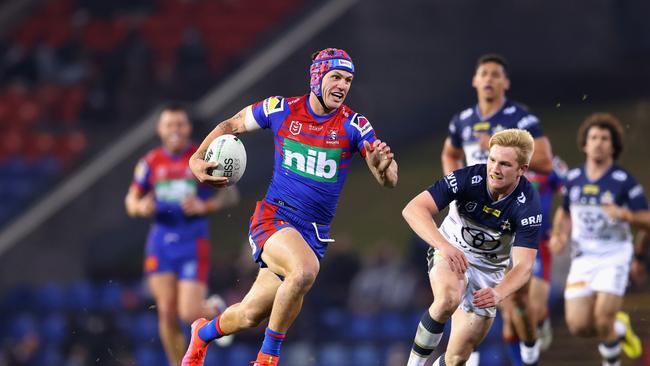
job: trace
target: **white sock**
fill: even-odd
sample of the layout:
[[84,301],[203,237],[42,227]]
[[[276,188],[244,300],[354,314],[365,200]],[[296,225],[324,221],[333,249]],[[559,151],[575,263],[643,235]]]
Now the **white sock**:
[[427,310],[422,317],[417,329],[413,345],[410,354],[407,366],[423,366],[432,352],[439,343],[441,338],[444,327],[444,323],[440,323],[431,318]]
[[446,366],[445,359],[445,353],[444,353],[440,355],[432,365],[433,366]]
[[480,353],[477,351],[473,351],[475,352],[472,352],[469,358],[465,364],[465,366],[479,366],[480,358]]
[[523,363],[528,364],[533,364],[539,361],[540,348],[540,344],[538,339],[532,347],[528,347],[524,342],[520,342],[520,352]]
[[614,328],[615,332],[619,338],[623,338],[625,335],[627,331],[627,328],[624,322],[620,320],[615,320],[614,324]]
[[603,359],[603,366],[620,366],[620,357],[621,349],[620,345],[617,341],[609,344],[601,343],[599,344],[598,349],[600,354]]

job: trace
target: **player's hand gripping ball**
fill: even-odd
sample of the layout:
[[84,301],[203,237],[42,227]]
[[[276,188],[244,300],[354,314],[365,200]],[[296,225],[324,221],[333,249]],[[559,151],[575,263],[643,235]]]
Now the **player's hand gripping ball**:
[[224,177],[228,178],[228,185],[232,185],[238,182],[244,173],[246,166],[247,158],[245,149],[241,140],[235,136],[230,134],[226,134],[218,137],[211,142],[205,154],[205,161],[210,162],[214,162],[218,164],[217,166],[208,170],[208,174],[217,177]]

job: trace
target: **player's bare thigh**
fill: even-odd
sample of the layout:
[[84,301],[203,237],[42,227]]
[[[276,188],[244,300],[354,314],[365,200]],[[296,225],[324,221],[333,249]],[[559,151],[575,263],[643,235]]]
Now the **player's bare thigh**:
[[449,342],[447,348],[445,357],[448,361],[447,366],[464,365],[465,360],[468,360],[473,350],[480,344],[487,334],[495,318],[484,317],[459,309],[452,315],[452,324]]
[[586,336],[593,336],[595,331],[594,326],[594,316],[595,294],[592,294],[584,296],[571,298],[565,300],[565,318],[570,332],[575,335]]
[[429,274],[430,283],[434,298],[434,302],[431,309],[432,315],[439,320],[444,320],[451,316],[460,303],[467,285],[467,281],[465,274],[453,272],[446,260],[440,258],[436,258],[435,263]]
[[271,271],[279,275],[286,277],[291,277],[300,282],[308,282],[310,287],[313,282],[320,269],[320,264],[317,257],[311,248],[298,231],[290,227],[285,227],[272,235],[265,243],[261,257]]

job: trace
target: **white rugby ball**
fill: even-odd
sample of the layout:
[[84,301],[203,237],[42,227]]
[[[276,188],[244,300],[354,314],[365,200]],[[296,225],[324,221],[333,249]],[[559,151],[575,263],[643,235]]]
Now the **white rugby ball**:
[[214,139],[210,144],[206,152],[204,160],[208,162],[214,162],[218,164],[216,167],[207,172],[215,177],[228,177],[228,186],[238,182],[245,171],[247,159],[245,148],[241,140],[237,137],[231,134],[225,134]]

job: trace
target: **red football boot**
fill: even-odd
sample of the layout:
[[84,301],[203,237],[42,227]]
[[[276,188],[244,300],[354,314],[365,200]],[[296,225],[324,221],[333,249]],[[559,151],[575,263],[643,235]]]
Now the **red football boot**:
[[266,354],[260,351],[257,356],[256,360],[251,362],[252,366],[277,366],[279,362],[279,356],[275,356]]
[[188,349],[184,356],[182,360],[181,366],[203,366],[206,355],[206,353],[209,343],[204,342],[199,336],[198,333],[199,329],[207,323],[208,323],[208,320],[204,318],[201,318],[194,321],[191,326],[191,337]]

